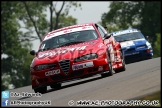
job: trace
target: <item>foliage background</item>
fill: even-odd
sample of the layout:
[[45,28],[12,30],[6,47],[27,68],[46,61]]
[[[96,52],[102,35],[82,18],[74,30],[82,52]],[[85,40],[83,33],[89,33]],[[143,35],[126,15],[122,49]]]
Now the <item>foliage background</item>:
[[[29,53],[32,47],[32,41],[37,39],[41,42],[44,35],[50,31],[63,27],[71,25],[77,24],[77,19],[68,15],[70,7],[75,7],[75,9],[81,9],[81,3],[79,2],[62,1],[61,7],[56,8],[58,2],[48,1],[42,1],[38,2],[30,1],[1,1],[1,78],[2,84],[1,82],[2,91],[12,88],[16,88],[26,86],[31,84],[30,79],[30,70],[29,66],[33,58]],[[150,41],[153,47],[154,57],[158,57],[161,56],[161,3],[157,1],[148,2],[144,1],[110,1],[110,10],[107,12],[102,14],[101,19],[98,23],[104,26],[108,26],[109,32],[125,29],[132,28],[136,28],[140,30],[145,36],[149,36],[148,40]],[[48,8],[50,11],[50,16],[48,19],[46,12]]]

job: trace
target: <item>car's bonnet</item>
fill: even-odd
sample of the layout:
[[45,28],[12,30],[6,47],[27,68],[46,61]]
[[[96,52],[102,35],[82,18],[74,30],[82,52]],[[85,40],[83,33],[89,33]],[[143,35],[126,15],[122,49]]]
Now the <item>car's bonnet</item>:
[[138,46],[146,44],[146,40],[144,39],[135,39],[137,40],[133,40],[122,42],[121,43],[121,47],[123,48],[133,46]]
[[76,44],[62,47],[51,50],[44,51],[42,52],[38,52],[37,56],[35,57],[35,61],[38,61],[40,64],[45,63],[50,63],[64,59],[73,59],[78,57],[84,55],[91,53],[96,52],[96,50],[100,48],[99,45],[99,40],[95,40],[93,41],[92,41]]

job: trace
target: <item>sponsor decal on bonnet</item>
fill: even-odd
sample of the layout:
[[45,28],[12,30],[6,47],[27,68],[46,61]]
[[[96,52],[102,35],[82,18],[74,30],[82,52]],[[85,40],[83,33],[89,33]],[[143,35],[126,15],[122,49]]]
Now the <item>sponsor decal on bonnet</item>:
[[38,58],[42,58],[48,56],[55,56],[57,54],[63,54],[68,52],[69,51],[82,50],[83,50],[87,47],[85,46],[80,46],[82,47],[69,48],[63,49],[56,51],[51,51],[43,52],[39,52],[38,57]]
[[133,41],[128,41],[124,42],[121,42],[121,47],[126,47],[135,45]]

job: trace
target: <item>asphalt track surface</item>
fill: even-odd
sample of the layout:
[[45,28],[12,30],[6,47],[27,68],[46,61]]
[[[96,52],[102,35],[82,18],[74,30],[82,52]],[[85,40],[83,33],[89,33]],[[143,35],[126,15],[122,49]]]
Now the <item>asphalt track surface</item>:
[[[69,106],[70,101],[72,106],[79,106],[75,104],[77,103],[75,102],[84,101],[93,101],[120,100],[129,100],[143,96],[156,92],[161,90],[161,57],[158,58],[155,58],[138,62],[132,63],[126,65],[126,71],[118,73],[116,73],[112,76],[107,77],[103,78],[99,75],[75,81],[67,82],[62,84],[62,88],[58,89],[59,90],[52,89],[48,86],[48,92],[44,94],[43,93],[41,97],[26,97],[28,96],[22,97],[10,97],[9,100],[30,101],[44,101],[48,100],[51,101],[51,105],[46,105],[49,106],[57,107],[62,106]],[[9,91],[13,93],[18,93],[22,94],[22,92],[34,93],[30,85],[25,87],[9,90]],[[30,105],[22,105],[27,107]],[[33,105],[31,106],[35,106],[37,105]],[[11,105],[14,106],[16,105]]]

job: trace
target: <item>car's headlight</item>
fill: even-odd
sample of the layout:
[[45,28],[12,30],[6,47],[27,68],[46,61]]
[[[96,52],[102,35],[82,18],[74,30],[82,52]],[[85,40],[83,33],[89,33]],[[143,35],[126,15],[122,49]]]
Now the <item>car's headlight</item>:
[[146,44],[148,48],[151,48],[151,45],[147,40]]
[[41,70],[48,68],[48,65],[39,65],[35,67],[35,69],[36,71]]
[[140,45],[142,46],[137,46],[136,49],[146,48],[146,45]]
[[88,54],[74,59],[75,62],[79,62],[84,60],[88,60],[97,58],[98,56],[98,55],[94,53],[92,54]]
[[39,70],[43,70],[47,68],[52,68],[56,67],[56,66],[55,62],[54,64],[49,64],[39,65],[34,68],[34,70],[38,71]]

